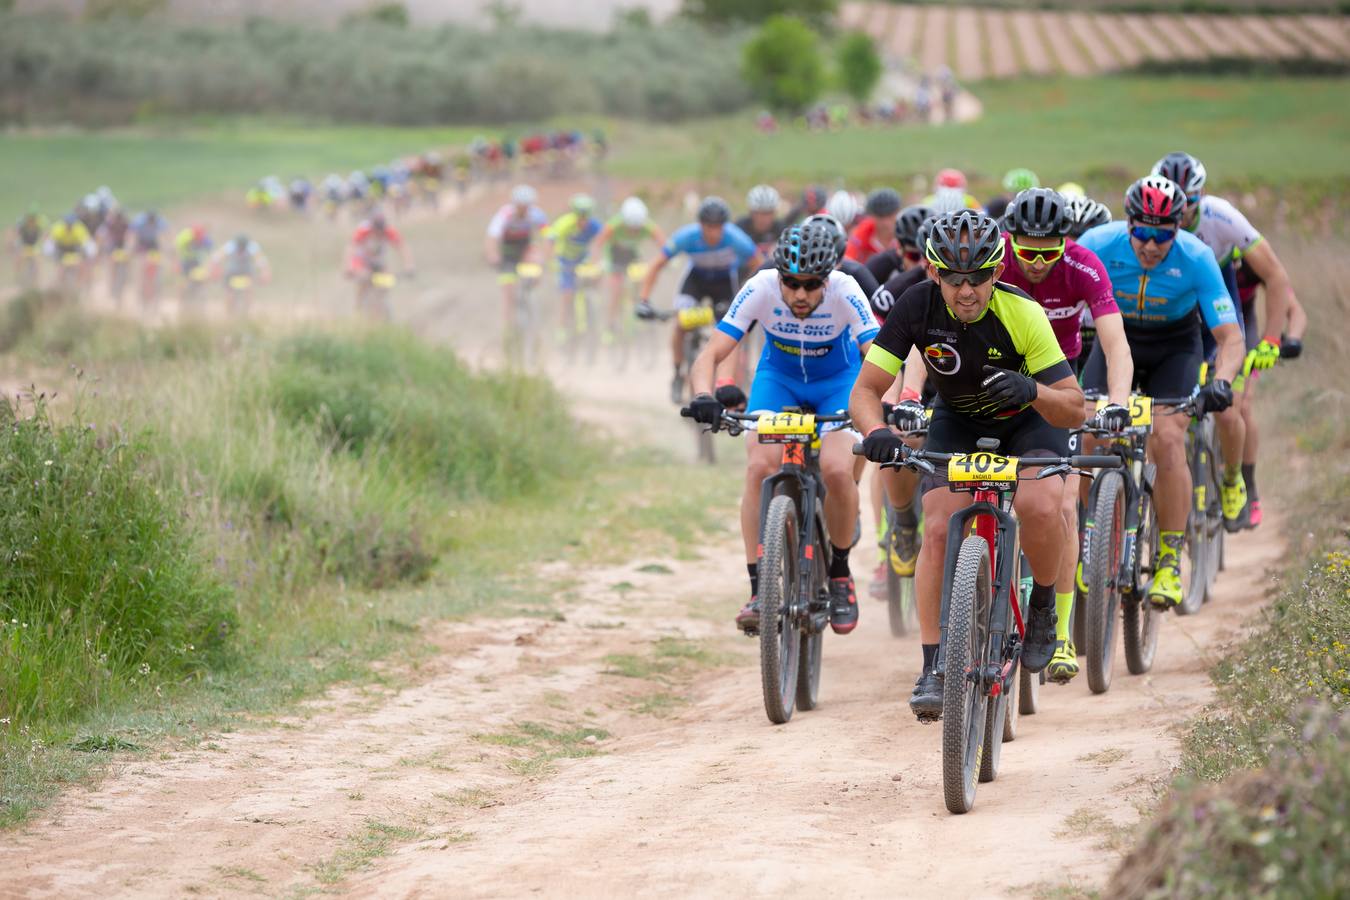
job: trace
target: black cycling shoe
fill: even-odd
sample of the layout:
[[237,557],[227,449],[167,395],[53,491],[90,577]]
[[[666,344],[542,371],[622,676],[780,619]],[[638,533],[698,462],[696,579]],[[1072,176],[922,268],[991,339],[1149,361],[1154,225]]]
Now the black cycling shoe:
[[758,634],[761,608],[757,596],[753,596],[747,604],[736,615],[735,620],[737,627],[748,636],[754,636]]
[[1048,606],[1043,608],[1031,607],[1026,624],[1026,631],[1021,658],[1021,665],[1031,674],[1040,673],[1051,661],[1056,648],[1057,640],[1055,629],[1057,618],[1054,608]]
[[833,578],[829,581],[831,628],[837,634],[847,634],[856,627],[859,613],[854,584],[852,576],[838,578]]
[[678,372],[673,375],[670,390],[671,401],[677,405],[683,404],[685,400],[684,379],[682,375]]
[[935,722],[941,719],[943,703],[943,685],[942,676],[935,670],[929,670],[922,673],[916,681],[909,702],[910,708],[920,722],[928,723]]

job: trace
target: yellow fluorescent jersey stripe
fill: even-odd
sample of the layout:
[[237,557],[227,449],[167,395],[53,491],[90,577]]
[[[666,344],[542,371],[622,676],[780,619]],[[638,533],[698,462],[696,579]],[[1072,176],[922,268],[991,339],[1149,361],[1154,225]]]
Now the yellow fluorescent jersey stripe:
[[903,360],[881,347],[873,343],[866,355],[865,361],[881,368],[892,376],[897,375],[903,367]]

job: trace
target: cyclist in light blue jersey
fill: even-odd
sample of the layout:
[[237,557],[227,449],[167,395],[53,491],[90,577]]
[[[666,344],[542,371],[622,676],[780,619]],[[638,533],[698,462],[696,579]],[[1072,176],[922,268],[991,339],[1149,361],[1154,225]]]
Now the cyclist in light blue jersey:
[[[689,257],[689,267],[683,277],[675,303],[677,309],[692,307],[706,300],[711,303],[718,321],[726,313],[736,292],[740,271],[757,269],[761,261],[759,250],[752,238],[730,221],[730,207],[720,197],[710,196],[703,200],[698,210],[697,221],[681,228],[672,235],[652,262],[641,288],[636,313],[641,318],[651,318],[656,314],[650,303],[650,294],[661,271],[675,256],[683,254]],[[674,373],[671,394],[673,402],[680,402],[683,395],[680,370],[683,360],[683,345],[681,329],[677,321],[670,335]],[[738,354],[731,354],[721,372],[723,382],[740,369]]]
[[[747,281],[693,366],[690,377],[696,395],[689,405],[696,420],[712,426],[718,422],[724,405],[713,395],[715,369],[732,354],[754,323],[765,330],[765,346],[746,407],[752,414],[801,407],[826,415],[846,413],[850,393],[866,353],[879,329],[864,293],[853,278],[834,268],[840,256],[836,229],[819,222],[789,228],[781,233],[775,252],[775,269],[758,272]],[[832,540],[854,535],[858,512],[858,489],[854,477],[853,432],[837,429],[822,434],[820,469],[826,486],[825,519]],[[741,520],[752,598],[735,618],[742,630],[756,631],[759,624],[757,557],[761,484],[780,465],[781,447],[754,442],[752,435],[741,510]],[[836,634],[852,632],[858,617],[856,593],[849,567],[849,547],[832,546],[830,569],[831,625]]]
[[[1106,267],[1123,320],[1134,366],[1134,386],[1152,397],[1181,397],[1195,391],[1202,357],[1200,317],[1212,332],[1219,347],[1212,380],[1199,391],[1200,404],[1208,412],[1218,413],[1218,430],[1228,471],[1221,492],[1226,515],[1235,498],[1241,510],[1240,463],[1243,443],[1243,421],[1233,405],[1232,381],[1242,369],[1245,347],[1235,308],[1212,252],[1202,241],[1179,227],[1186,203],[1182,189],[1164,176],[1149,176],[1134,183],[1125,194],[1126,221],[1102,225],[1085,232],[1077,243],[1094,252]],[[1149,442],[1157,468],[1156,497],[1161,540],[1157,569],[1148,599],[1157,607],[1168,608],[1180,604],[1182,592],[1178,556],[1189,510],[1192,486],[1184,445],[1186,422],[1181,416],[1157,416]],[[1083,372],[1084,389],[1107,390],[1105,357],[1100,343],[1094,347]],[[1236,489],[1228,484],[1229,476],[1236,478]]]

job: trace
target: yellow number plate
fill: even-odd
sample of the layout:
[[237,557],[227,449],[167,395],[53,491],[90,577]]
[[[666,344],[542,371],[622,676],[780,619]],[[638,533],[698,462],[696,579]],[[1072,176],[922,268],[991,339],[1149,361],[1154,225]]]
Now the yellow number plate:
[[82,254],[75,252],[66,252],[61,255],[61,261],[64,266],[73,266],[79,264],[82,260]]
[[806,443],[814,440],[816,425],[814,415],[794,413],[766,413],[759,416],[756,425],[759,441],[763,443]]
[[236,290],[244,290],[251,287],[251,278],[246,275],[236,275],[229,278],[228,283],[229,287]]
[[601,267],[594,263],[584,263],[577,266],[576,273],[579,278],[589,280],[600,278],[601,272]]
[[207,273],[206,268],[199,266],[190,269],[189,276],[192,281],[199,282],[204,282],[207,278]]
[[978,452],[971,454],[956,454],[949,460],[947,474],[949,482],[958,483],[987,482],[1016,482],[1018,460],[1014,457],[1006,457],[987,452]]
[[396,283],[397,279],[393,273],[385,272],[377,272],[372,275],[371,282],[374,286],[382,288],[392,288]]
[[701,305],[678,310],[678,320],[680,327],[686,330],[693,330],[701,327],[710,326],[714,323],[714,311],[710,306]]
[[533,263],[519,263],[516,268],[516,272],[521,278],[530,279],[537,279],[541,277],[543,272],[542,268],[539,264]]
[[[1129,409],[1131,417],[1131,427],[1147,427],[1152,425],[1152,397],[1131,394],[1129,401]],[[1096,407],[1099,411],[1109,404],[1109,398],[1098,398]]]
[[633,281],[641,281],[646,277],[648,270],[647,264],[643,262],[634,262],[627,265],[627,278]]
[[119,248],[112,251],[111,256],[112,260],[116,262],[125,262],[128,258],[127,250]]

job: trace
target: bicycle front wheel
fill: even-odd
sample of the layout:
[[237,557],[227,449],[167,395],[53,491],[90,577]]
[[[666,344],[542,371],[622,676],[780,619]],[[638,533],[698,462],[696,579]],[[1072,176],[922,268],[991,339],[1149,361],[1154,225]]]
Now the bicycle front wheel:
[[1119,580],[1121,550],[1125,538],[1124,531],[1126,500],[1124,480],[1120,474],[1108,471],[1099,476],[1101,480],[1096,493],[1093,515],[1093,528],[1088,543],[1088,561],[1083,574],[1088,588],[1085,613],[1086,663],[1089,688],[1093,693],[1100,694],[1110,689],[1113,673],[1114,651],[1114,635],[1120,599]]
[[943,653],[943,784],[946,806],[951,813],[963,814],[973,809],[984,749],[988,698],[982,685],[968,677],[970,671],[980,672],[988,660],[988,622],[992,599],[989,547],[983,538],[973,535],[965,538],[958,553],[949,601],[946,640]]
[[764,550],[759,563],[759,590],[760,612],[759,630],[763,697],[767,716],[774,724],[784,724],[790,720],[794,709],[800,653],[801,632],[789,612],[796,605],[798,585],[798,553],[799,535],[795,504],[790,496],[780,495],[771,500],[761,531]]

